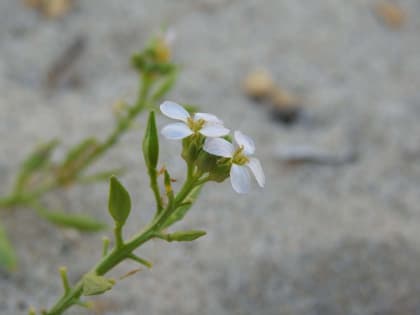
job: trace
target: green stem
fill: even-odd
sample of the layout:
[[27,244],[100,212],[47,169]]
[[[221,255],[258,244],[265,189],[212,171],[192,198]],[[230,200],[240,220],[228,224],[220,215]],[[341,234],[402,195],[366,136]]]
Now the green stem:
[[132,122],[146,106],[147,102],[147,98],[151,88],[152,82],[147,76],[143,76],[141,81],[141,85],[139,95],[135,104],[130,108],[126,117],[120,120],[116,128],[115,129],[89,158],[85,160],[84,165],[79,168],[78,171],[79,173],[115,144],[130,126]]
[[[146,226],[144,230],[133,237],[129,241],[125,243],[117,238],[117,246],[110,252],[103,257],[88,273],[93,273],[100,276],[104,275],[110,270],[116,266],[122,261],[133,255],[132,252],[146,242],[160,234],[161,234],[161,230],[168,217],[172,214],[172,209],[175,209],[184,202],[184,200],[196,185],[197,181],[197,177],[193,176],[193,169],[189,167],[187,173],[187,178],[183,186],[175,198],[174,207],[166,208],[152,221],[150,225]],[[83,292],[83,277],[79,282],[60,298],[52,308],[44,314],[47,315],[59,315],[61,314],[70,307],[78,302]],[[118,233],[116,232],[117,237]]]
[[[134,105],[130,109],[126,117],[120,120],[116,127],[113,131],[95,151],[92,155],[90,155],[76,171],[75,178],[85,169],[101,156],[115,144],[131,125],[132,121],[143,111],[147,104],[147,100],[153,81],[146,76],[143,76],[140,84],[139,95]],[[0,208],[4,208],[19,205],[23,205],[36,199],[45,193],[50,191],[60,186],[60,183],[54,180],[53,182],[46,183],[39,188],[31,192],[25,193],[13,194],[7,198],[0,199]],[[19,189],[20,183],[19,185],[20,180],[18,179],[14,190]]]
[[154,195],[157,206],[156,216],[160,214],[163,210],[163,206],[162,197],[161,197],[158,183],[157,178],[157,173],[156,169],[152,168],[154,169],[149,169],[148,173],[150,178],[150,185]]
[[119,248],[123,247],[123,242],[122,229],[122,225],[118,223],[116,223],[116,225],[114,229],[114,233],[116,242],[116,247]]

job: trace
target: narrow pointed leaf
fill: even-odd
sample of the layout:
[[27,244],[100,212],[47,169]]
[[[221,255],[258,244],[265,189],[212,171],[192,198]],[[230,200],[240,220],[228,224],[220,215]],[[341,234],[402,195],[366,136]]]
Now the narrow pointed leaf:
[[106,224],[95,219],[87,215],[83,214],[70,214],[65,212],[59,211],[52,211],[41,208],[38,208],[37,211],[39,215],[47,220],[52,223],[62,227],[73,228],[81,231],[88,232],[94,232],[102,230],[108,226]]
[[33,173],[38,172],[46,167],[51,164],[50,158],[53,151],[58,144],[58,140],[52,140],[52,141],[42,144],[35,149],[27,158],[22,164],[21,169],[15,183],[14,189],[14,193],[18,194],[25,189],[26,184],[33,174]]
[[109,211],[115,222],[119,224],[119,225],[123,225],[127,219],[130,213],[131,209],[131,199],[129,194],[122,184],[118,180],[114,175],[110,180],[109,205]]
[[122,175],[126,170],[123,168],[119,168],[117,169],[100,172],[89,175],[83,176],[78,177],[77,182],[81,184],[89,184],[101,181],[108,181],[111,176],[114,175]]
[[12,246],[8,239],[5,231],[3,227],[1,225],[0,228],[0,267],[4,267],[8,270],[13,270],[16,266],[17,260],[16,255]]
[[27,174],[37,170],[43,167],[48,162],[53,151],[59,143],[58,140],[55,139],[51,141],[41,145],[33,151],[23,163],[22,166],[22,172]]
[[98,141],[96,139],[92,138],[87,138],[89,139],[84,140],[78,144],[73,147],[68,153],[64,163],[64,165],[67,165],[71,163],[76,160],[81,160],[85,158],[89,155],[92,154],[93,151],[97,149],[98,145]]
[[174,241],[192,241],[197,239],[207,234],[206,233],[205,231],[192,230],[190,231],[181,231],[173,233],[166,235],[166,238],[169,242]]

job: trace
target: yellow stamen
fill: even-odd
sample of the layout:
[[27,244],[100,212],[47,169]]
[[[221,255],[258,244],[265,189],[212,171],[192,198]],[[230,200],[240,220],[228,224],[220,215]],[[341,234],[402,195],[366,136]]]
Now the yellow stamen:
[[249,158],[245,155],[243,151],[244,151],[244,147],[242,146],[240,146],[233,155],[232,160],[233,163],[239,165],[243,165],[248,163],[249,162]]
[[189,117],[187,120],[187,126],[195,133],[196,133],[203,128],[204,124],[205,124],[205,120],[201,119],[195,120],[193,118]]

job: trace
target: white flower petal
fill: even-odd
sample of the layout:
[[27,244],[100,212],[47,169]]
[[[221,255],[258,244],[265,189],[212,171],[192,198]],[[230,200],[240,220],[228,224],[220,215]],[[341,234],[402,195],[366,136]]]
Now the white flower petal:
[[255,151],[255,145],[252,139],[246,135],[239,131],[235,131],[234,133],[234,137],[236,142],[241,148],[242,145],[244,149],[244,153],[247,155],[250,155],[254,153]]
[[234,164],[233,164],[230,171],[230,175],[231,183],[233,188],[236,192],[241,194],[248,193],[250,189],[250,177],[247,167]]
[[209,153],[213,155],[220,156],[228,158],[232,157],[234,152],[234,148],[232,144],[224,139],[218,138],[214,138],[210,139],[206,139],[204,146],[204,150]]
[[212,114],[206,113],[195,113],[194,118],[194,120],[202,119],[208,122],[219,124],[223,124],[223,121],[221,120],[216,116]]
[[174,102],[168,101],[166,101],[160,105],[160,109],[163,114],[170,118],[183,121],[186,122],[189,117],[190,119],[190,114],[180,105]]
[[250,169],[254,175],[260,187],[264,187],[265,183],[265,177],[260,161],[256,158],[249,158],[249,163],[248,161],[247,165]]
[[205,124],[200,130],[199,132],[203,135],[207,137],[221,137],[226,135],[229,134],[230,130],[224,127],[223,125],[219,124]]
[[161,130],[161,134],[167,138],[173,140],[177,140],[182,139],[194,133],[188,128],[189,127],[185,124],[180,122],[179,123],[175,123],[167,125]]

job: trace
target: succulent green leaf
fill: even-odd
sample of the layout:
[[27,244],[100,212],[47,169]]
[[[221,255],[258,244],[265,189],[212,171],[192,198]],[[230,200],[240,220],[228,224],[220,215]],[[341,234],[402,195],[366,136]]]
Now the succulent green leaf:
[[106,224],[95,219],[87,215],[83,214],[70,214],[65,212],[59,211],[52,211],[41,208],[37,209],[39,215],[47,220],[52,223],[62,227],[74,228],[75,229],[86,232],[94,232],[102,230],[108,226]]
[[143,141],[143,153],[146,164],[149,170],[155,170],[157,166],[159,154],[159,146],[158,133],[156,125],[155,115],[154,111],[150,111],[149,117],[145,134]]
[[108,279],[104,277],[89,273],[90,274],[86,274],[83,278],[83,293],[81,293],[85,296],[98,295],[103,293],[111,289],[115,283],[115,281],[111,279]]
[[131,199],[129,194],[122,184],[118,180],[115,176],[112,176],[110,180],[109,205],[109,211],[112,217],[116,223],[122,226],[125,222],[130,214],[131,208]]
[[14,249],[13,248],[7,237],[6,233],[3,227],[1,225],[0,228],[0,266],[5,268],[9,270],[13,270],[16,266],[17,260]]
[[174,241],[192,241],[197,239],[207,234],[206,233],[205,231],[194,230],[190,230],[192,231],[181,231],[173,233],[167,235],[166,238],[169,242]]

